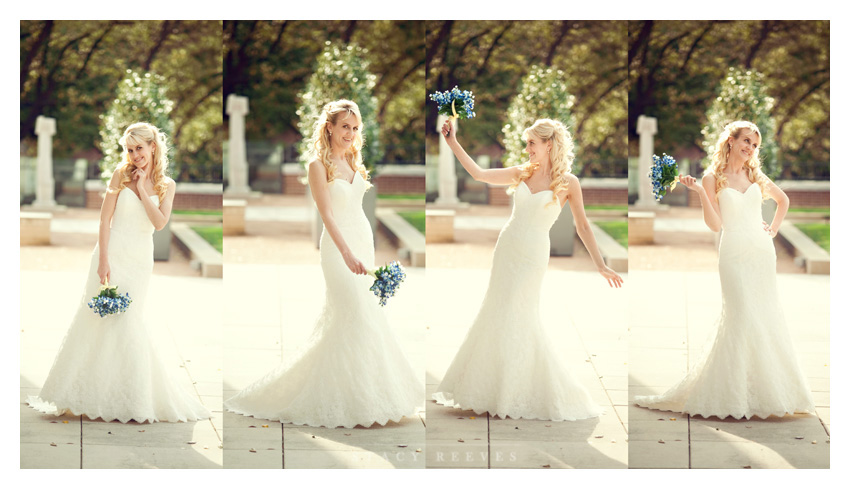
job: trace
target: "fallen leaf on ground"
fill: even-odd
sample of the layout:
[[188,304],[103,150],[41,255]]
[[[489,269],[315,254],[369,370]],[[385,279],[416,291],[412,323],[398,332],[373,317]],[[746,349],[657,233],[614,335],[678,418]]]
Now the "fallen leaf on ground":
[[145,432],[145,430],[138,430],[138,432]]
[[70,422],[67,420],[63,420],[63,424],[67,424]]
[[458,442],[464,442],[464,440],[462,439],[458,439]]
[[810,443],[814,444],[817,444],[817,441],[814,440]]
[[267,428],[270,426],[268,425],[262,425],[263,428]]
[[665,444],[665,441],[663,440],[659,440],[658,443],[663,444]]
[[396,445],[401,448],[405,448],[409,446],[406,444],[398,444],[400,445]]
[[600,439],[604,437],[604,435],[596,435],[595,438]]
[[678,420],[676,419],[678,418],[672,417],[670,418],[669,419],[669,420],[674,421]]
[[344,433],[344,436],[351,436],[351,433]]
[[544,465],[542,465],[542,468],[548,468],[552,467],[548,464]]
[[420,449],[416,449],[417,454],[418,453],[422,451],[421,448]]
[[50,446],[56,447],[58,445],[54,442],[52,442],[51,441]]
[[187,444],[193,445],[197,443],[196,441],[191,441],[187,442]]
[[258,452],[253,448],[251,448],[250,447],[249,452],[254,453]]
[[804,437],[802,436],[795,436],[795,439],[800,440],[804,439]]
[[742,467],[745,469],[749,469],[753,468],[749,465],[747,465]]

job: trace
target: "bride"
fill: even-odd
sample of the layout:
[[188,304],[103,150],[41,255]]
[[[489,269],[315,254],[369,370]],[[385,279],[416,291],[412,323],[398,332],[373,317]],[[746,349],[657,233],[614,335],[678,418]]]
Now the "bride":
[[[778,299],[776,279],[776,256],[773,241],[789,208],[789,200],[783,191],[762,173],[758,156],[761,135],[757,126],[751,122],[738,121],[725,125],[701,185],[691,176],[681,177],[681,183],[699,195],[705,222],[712,231],[723,231],[719,249],[719,268],[722,296],[721,316],[711,348],[680,382],[661,395],[634,397],[639,406],[694,415],[741,418],[780,416],[797,412],[814,412],[814,403],[791,340]],[[779,205],[769,226],[761,217],[762,200],[773,198]]]
[[368,174],[362,163],[362,122],[358,106],[353,101],[339,100],[325,105],[314,129],[312,140],[314,160],[308,166],[309,185],[324,225],[320,243],[321,265],[326,285],[325,304],[310,341],[300,354],[284,362],[225,402],[227,410],[240,414],[301,425],[351,428],[358,425],[368,427],[376,423],[382,425],[414,414],[424,401],[424,386],[406,358],[389,326],[377,299],[369,290],[372,280],[367,274],[374,261],[374,247],[371,226],[362,209],[363,194],[371,187]]
[[494,252],[492,271],[487,291],[479,312],[463,343],[432,398],[442,405],[503,417],[537,419],[557,421],[584,419],[598,416],[603,411],[566,369],[548,339],[539,317],[539,296],[550,253],[549,232],[567,200],[575,218],[577,231],[599,272],[612,287],[620,287],[623,279],[604,263],[585,214],[578,178],[570,173],[574,144],[565,126],[559,121],[540,119],[524,131],[529,161],[521,166],[485,170],[477,166],[456,140],[457,130],[449,120],[443,125],[442,134],[463,166],[475,180],[497,185],[509,185],[515,196],[512,215],[501,231]]
[[[93,252],[84,294],[63,343],[39,395],[29,397],[27,401],[30,406],[44,413],[59,415],[69,413],[107,421],[117,420],[121,422],[192,421],[209,418],[211,414],[196,397],[183,390],[171,376],[149,338],[144,315],[145,299],[153,266],[153,231],[164,227],[170,218],[176,183],[165,175],[168,164],[166,138],[156,127],[146,123],[136,123],[126,129],[120,142],[124,148],[124,161],[113,173],[102,205],[98,241]],[[119,293],[129,293],[133,302],[125,313],[100,318],[86,304],[99,293],[101,284],[119,285]]]

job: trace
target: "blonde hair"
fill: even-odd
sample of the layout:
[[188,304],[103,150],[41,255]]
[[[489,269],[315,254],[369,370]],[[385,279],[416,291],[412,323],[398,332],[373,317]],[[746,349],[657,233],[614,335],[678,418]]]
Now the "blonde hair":
[[143,142],[149,145],[154,145],[151,151],[152,168],[148,170],[154,189],[158,196],[160,204],[164,202],[168,187],[166,172],[168,164],[166,136],[156,127],[148,123],[140,122],[129,125],[119,141],[124,149],[122,157],[123,163],[118,166],[119,176],[118,189],[109,189],[120,193],[133,179],[132,173],[136,167],[131,161],[127,150],[128,146],[134,146]]
[[[730,137],[736,139],[746,134],[755,133],[759,138],[759,147],[763,141],[760,131],[754,123],[746,121],[736,121],[726,125],[720,135],[709,165],[704,174],[713,174],[716,179],[716,187],[714,191],[718,192],[728,187],[728,179],[724,173],[727,167],[732,144],[728,141]],[[761,170],[761,163],[759,159],[759,148],[758,145],[744,164],[747,174],[748,180],[759,185],[763,199],[767,199],[767,189],[768,179]]]
[[[333,125],[353,114],[362,125],[362,120],[359,108],[355,102],[348,100],[342,99],[325,104],[323,108],[321,114],[315,124],[311,142],[312,151],[311,159],[316,159],[324,165],[327,175],[327,182],[331,183],[336,177],[335,165],[331,161],[331,152],[330,131]],[[356,132],[353,143],[346,151],[344,157],[353,171],[360,173],[368,188],[372,186],[369,181],[369,175],[365,167],[362,163],[362,155],[361,151],[363,144],[362,130]]]
[[[571,171],[572,163],[574,159],[574,144],[571,136],[564,124],[559,121],[548,119],[540,119],[523,131],[523,139],[527,139],[530,133],[545,142],[552,141],[552,146],[549,152],[549,157],[551,165],[550,172],[550,189],[554,195],[551,203],[560,203],[558,196],[560,192],[568,188],[568,175]],[[529,162],[520,165],[521,173],[508,189],[508,193],[513,193],[519,184],[531,176],[540,164]]]

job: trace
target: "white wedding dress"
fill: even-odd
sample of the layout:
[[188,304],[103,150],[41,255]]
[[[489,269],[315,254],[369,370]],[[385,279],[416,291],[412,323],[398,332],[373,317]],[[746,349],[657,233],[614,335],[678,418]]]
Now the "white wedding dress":
[[118,195],[109,238],[108,257],[110,268],[110,285],[117,285],[119,294],[129,293],[132,302],[126,312],[101,318],[86,304],[101,291],[98,273],[99,249],[96,244],[92,257],[84,294],[52,368],[38,396],[29,396],[26,403],[42,412],[59,416],[66,413],[107,421],[117,420],[121,422],[192,421],[209,418],[210,413],[197,398],[184,390],[172,377],[160,358],[157,349],[152,343],[146,326],[145,299],[153,266],[153,225],[146,214],[143,204],[132,190],[124,189]]
[[681,381],[661,395],[635,397],[635,404],[655,409],[685,413],[693,415],[741,418],[780,416],[797,412],[814,412],[814,403],[790,337],[779,302],[776,279],[776,255],[773,241],[763,228],[761,211],[762,199],[759,186],[753,182],[744,193],[729,187],[718,193],[723,229],[719,251],[719,267],[722,295],[722,309],[714,340],[709,343],[711,347]]
[[[356,275],[350,271],[332,240],[325,229],[320,240],[321,265],[326,285],[325,303],[308,344],[299,352],[225,402],[226,409],[239,414],[300,425],[350,428],[357,426],[385,425],[389,421],[399,422],[402,417],[414,415],[424,401],[424,385],[413,369],[400,347],[375,296],[369,289],[374,279],[370,276]],[[345,241],[354,255],[369,268],[374,262],[374,247],[371,226],[363,211],[362,201],[367,185],[357,171],[351,183],[339,178],[329,184],[333,215]]]
[[489,285],[479,312],[463,343],[432,398],[442,405],[474,411],[479,414],[487,412],[494,416],[558,421],[584,419],[599,416],[603,411],[591,398],[587,390],[573,378],[560,360],[561,353],[554,349],[545,332],[539,315],[539,300],[543,277],[548,265],[550,253],[549,231],[561,212],[561,207],[556,203],[547,206],[552,200],[551,190],[545,190],[532,194],[524,181],[516,187],[512,215],[501,231],[495,248]]

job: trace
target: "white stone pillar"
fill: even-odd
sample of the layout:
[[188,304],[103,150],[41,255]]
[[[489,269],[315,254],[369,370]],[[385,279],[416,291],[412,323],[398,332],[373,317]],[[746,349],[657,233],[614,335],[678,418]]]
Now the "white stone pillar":
[[[457,195],[457,177],[455,171],[455,157],[450,147],[441,133],[441,129],[448,117],[440,114],[437,121],[436,131],[440,133],[439,140],[439,157],[438,174],[439,178],[438,195],[434,204],[443,205],[457,205],[459,202]],[[455,119],[454,124],[459,123]]]
[[638,196],[635,206],[643,208],[657,208],[658,204],[653,195],[651,182],[647,175],[652,165],[652,156],[654,152],[654,144],[653,137],[657,132],[657,119],[641,115],[638,119],[637,124],[637,132],[640,136],[639,143]]
[[36,199],[32,205],[32,209],[54,209],[57,207],[54,194],[55,186],[53,175],[52,146],[52,138],[56,132],[56,119],[38,115],[35,126],[35,133],[38,137],[37,150],[37,172]]
[[230,94],[227,98],[226,112],[229,116],[229,147],[228,151],[229,183],[224,193],[225,196],[243,196],[251,194],[251,190],[248,184],[248,175],[247,154],[245,136],[245,117],[249,111],[248,101],[247,97]]

